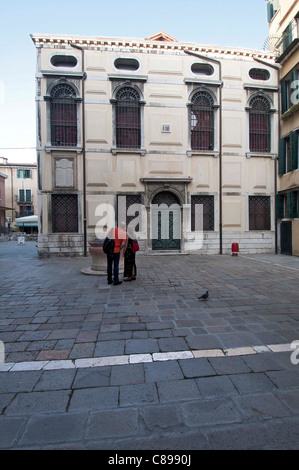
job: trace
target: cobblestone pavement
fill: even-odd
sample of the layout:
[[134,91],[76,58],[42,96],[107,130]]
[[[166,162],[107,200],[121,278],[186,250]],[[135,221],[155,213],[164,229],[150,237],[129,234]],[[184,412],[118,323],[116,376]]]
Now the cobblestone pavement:
[[[0,339],[5,345],[5,363],[0,366],[0,449],[159,449],[163,450],[224,449],[299,449],[299,356],[290,343],[299,339],[299,258],[276,255],[205,256],[191,255],[165,256],[137,256],[138,280],[116,286],[108,286],[105,277],[83,275],[80,270],[91,264],[90,258],[38,259],[34,241],[19,247],[15,242],[1,242],[0,247]],[[197,297],[208,290],[210,294],[208,301],[199,301]]]

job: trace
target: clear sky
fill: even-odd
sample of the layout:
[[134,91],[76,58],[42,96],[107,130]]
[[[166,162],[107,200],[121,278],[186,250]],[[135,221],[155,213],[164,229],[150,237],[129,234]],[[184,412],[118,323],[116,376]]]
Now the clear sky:
[[35,47],[30,37],[31,33],[66,34],[96,36],[143,38],[162,30],[179,41],[205,45],[209,44],[242,47],[262,50],[268,35],[268,27],[265,0],[112,0],[52,0],[47,2],[39,0],[15,0],[2,2],[0,13],[1,22],[0,37],[0,155],[8,158],[10,162],[34,162],[36,158],[35,149],[35,81],[36,59]]

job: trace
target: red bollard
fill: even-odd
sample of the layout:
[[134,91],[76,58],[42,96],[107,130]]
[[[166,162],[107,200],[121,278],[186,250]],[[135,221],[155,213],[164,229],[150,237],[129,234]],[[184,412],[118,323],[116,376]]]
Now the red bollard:
[[232,246],[232,256],[238,256],[239,248],[239,247],[238,243],[233,243]]

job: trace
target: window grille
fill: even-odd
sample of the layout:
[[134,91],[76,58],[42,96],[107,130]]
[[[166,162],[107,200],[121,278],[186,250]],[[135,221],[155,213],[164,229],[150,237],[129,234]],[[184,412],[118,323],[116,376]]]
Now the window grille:
[[77,195],[69,194],[52,194],[52,233],[65,232],[78,232],[78,204]]
[[213,75],[214,71],[214,69],[210,64],[202,63],[195,63],[191,65],[191,69],[192,73],[200,75],[209,75],[207,76]]
[[250,77],[255,80],[261,80],[265,81],[269,80],[270,76],[269,70],[257,68],[252,68],[251,70],[250,68],[249,75]]
[[270,106],[269,102],[266,98],[261,96],[257,96],[251,100],[250,106],[249,117],[249,144],[251,152],[270,152],[270,140],[271,136],[270,123]]
[[77,58],[73,56],[69,55],[61,55],[57,54],[59,55],[54,55],[50,60],[52,65],[56,67],[65,67],[72,68],[76,66],[78,62]]
[[249,230],[271,230],[271,219],[270,200],[270,196],[249,196]]
[[77,146],[77,114],[76,93],[72,86],[65,84],[59,84],[54,87],[51,93],[51,144],[54,146]]
[[141,123],[140,102],[139,104],[140,97],[137,91],[130,87],[122,87],[116,95],[116,144],[117,148],[137,149],[141,147]]
[[[131,194],[133,195],[128,195],[118,196],[117,213],[117,222],[124,221],[127,228],[131,221],[138,217],[141,222],[141,195],[137,195]],[[139,221],[138,223],[134,228],[135,232],[140,232],[141,228]],[[120,202],[120,198],[125,198],[125,204]],[[132,207],[135,203],[138,207],[138,208],[135,214],[135,207]]]
[[195,231],[196,213],[195,214],[196,209],[196,205],[202,205],[203,221],[203,231],[214,231],[214,196],[206,195],[192,195],[191,198],[191,231]]
[[214,102],[210,94],[204,91],[199,91],[192,97],[191,112],[191,150],[214,150],[214,112],[213,108]]

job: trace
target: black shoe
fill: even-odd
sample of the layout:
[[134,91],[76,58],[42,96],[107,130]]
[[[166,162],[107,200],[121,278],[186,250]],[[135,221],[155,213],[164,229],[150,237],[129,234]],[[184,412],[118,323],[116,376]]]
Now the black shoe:
[[108,281],[108,284],[113,284],[113,283],[112,279],[111,281]]
[[113,285],[118,285],[122,283],[122,281],[118,281],[113,283],[115,284]]

